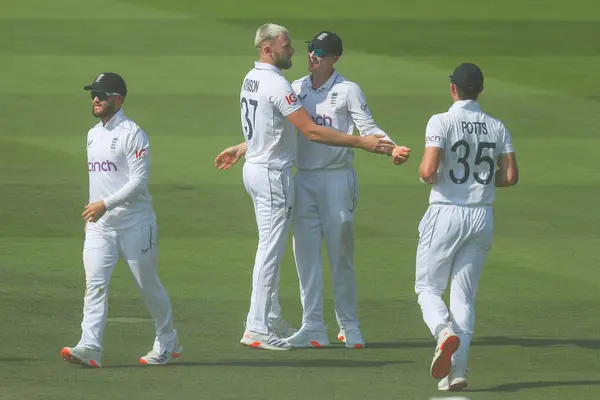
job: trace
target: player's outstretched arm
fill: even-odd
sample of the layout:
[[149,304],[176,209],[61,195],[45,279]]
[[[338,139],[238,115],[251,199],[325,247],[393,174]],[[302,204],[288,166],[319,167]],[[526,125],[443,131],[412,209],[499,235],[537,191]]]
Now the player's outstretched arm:
[[[361,136],[365,136],[375,134],[379,134],[384,135],[383,140],[395,143],[377,124],[368,106],[366,97],[358,84],[351,83],[347,95],[347,104],[349,113],[357,128]],[[411,150],[407,147],[403,146],[396,146],[393,150],[392,155],[392,160],[395,165],[401,165],[407,161]]]
[[237,145],[232,146],[224,150],[215,158],[214,165],[217,169],[226,170],[230,168],[246,153],[247,149],[247,142],[243,142]]
[[506,187],[516,185],[518,181],[519,177],[518,167],[517,165],[516,156],[514,152],[509,152],[504,154],[501,154],[498,160],[498,168],[496,172],[495,185],[497,187]]
[[323,144],[340,147],[349,147],[360,148],[366,151],[381,154],[391,154],[395,146],[392,142],[382,139],[386,135],[370,135],[364,137],[344,134],[340,132],[318,125],[313,122],[305,108],[302,107],[287,116],[288,120],[304,135],[311,141]]
[[436,174],[443,154],[443,150],[439,147],[430,146],[425,148],[425,151],[421,163],[419,167],[419,174],[421,181],[428,184],[434,184]]

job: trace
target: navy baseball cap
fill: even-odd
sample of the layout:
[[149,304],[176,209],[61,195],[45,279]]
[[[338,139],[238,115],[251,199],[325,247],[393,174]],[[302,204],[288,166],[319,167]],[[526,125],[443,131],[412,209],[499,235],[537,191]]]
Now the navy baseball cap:
[[463,63],[456,68],[450,77],[450,81],[460,88],[462,90],[468,93],[480,92],[483,88],[484,79],[483,74],[479,67],[477,65],[470,63]]
[[333,32],[327,31],[320,31],[311,41],[305,42],[312,44],[316,49],[320,49],[325,51],[329,54],[337,56],[341,56],[343,52],[343,46],[341,38],[337,34]]
[[84,86],[84,90],[99,91],[109,93],[117,93],[125,97],[127,94],[127,89],[126,84],[123,78],[119,75],[115,73],[111,72],[105,72],[98,75],[91,84]]

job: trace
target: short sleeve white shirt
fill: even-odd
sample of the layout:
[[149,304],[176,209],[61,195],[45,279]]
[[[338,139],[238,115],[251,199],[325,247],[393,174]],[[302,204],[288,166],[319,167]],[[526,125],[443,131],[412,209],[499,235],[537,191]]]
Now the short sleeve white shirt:
[[296,96],[290,84],[276,67],[265,63],[256,62],[255,67],[245,76],[240,93],[240,101],[242,130],[247,143],[246,162],[263,165],[268,168],[281,169],[290,167],[295,163],[297,144],[294,127],[287,119],[288,115],[296,111],[302,107]]
[[499,156],[506,153],[514,152],[510,134],[501,121],[492,117],[481,110],[478,102],[471,100],[461,100],[454,103],[447,112],[434,115],[430,118],[426,128],[425,147],[440,147],[444,152],[430,195],[430,204],[483,205],[492,205],[495,199],[495,171]]

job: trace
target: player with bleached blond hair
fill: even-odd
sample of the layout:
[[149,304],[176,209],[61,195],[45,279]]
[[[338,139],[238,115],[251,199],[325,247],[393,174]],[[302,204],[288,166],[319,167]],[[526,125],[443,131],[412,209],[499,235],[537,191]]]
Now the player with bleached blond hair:
[[[291,68],[294,52],[287,28],[273,24],[265,24],[256,31],[255,44],[260,58],[243,79],[240,95],[241,121],[245,142],[236,147],[236,152],[245,153],[245,162],[243,168],[243,180],[246,189],[253,201],[259,238],[254,264],[251,301],[244,334],[240,342],[251,347],[272,350],[289,350],[292,346],[280,337],[268,323],[272,304],[272,297],[278,286],[280,264],[285,250],[295,198],[292,169],[296,159],[296,135],[295,128],[312,142],[342,147],[354,147],[381,154],[390,154],[396,146],[379,135],[364,137],[351,136],[314,123],[307,111],[299,102],[290,84],[282,74],[281,70]],[[216,159],[216,165],[226,162],[227,153]]]

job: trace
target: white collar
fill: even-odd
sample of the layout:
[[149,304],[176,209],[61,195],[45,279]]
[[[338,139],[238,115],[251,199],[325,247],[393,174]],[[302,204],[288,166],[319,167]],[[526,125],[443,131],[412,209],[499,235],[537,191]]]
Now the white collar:
[[103,124],[105,129],[107,130],[111,130],[115,128],[118,124],[120,122],[125,118],[122,108],[121,107],[106,124]]
[[[328,79],[322,86],[318,88],[312,90],[318,91],[326,89],[328,90],[332,88],[339,75],[339,73],[334,69],[333,73],[332,74]],[[311,73],[308,78],[307,83],[312,89],[312,73]]]
[[273,65],[267,63],[259,62],[261,61],[256,61],[255,63],[255,67],[256,69],[269,70],[274,72],[280,75],[282,75],[281,70]]
[[479,103],[475,100],[458,100],[449,108],[449,112],[458,109],[467,109],[473,111],[481,111],[481,109]]

